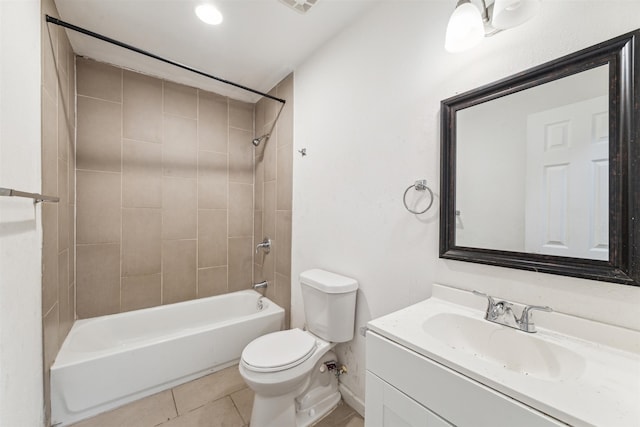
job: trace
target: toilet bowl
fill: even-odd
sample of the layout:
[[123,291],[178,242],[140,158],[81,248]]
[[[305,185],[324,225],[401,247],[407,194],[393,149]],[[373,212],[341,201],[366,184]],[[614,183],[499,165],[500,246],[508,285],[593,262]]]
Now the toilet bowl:
[[337,343],[351,340],[353,335],[357,281],[318,269],[304,272],[300,276],[308,330],[294,329],[271,333],[258,338],[247,345],[242,353],[239,369],[242,377],[255,394],[251,418],[251,427],[306,427],[318,421],[334,408],[340,400],[336,370],[336,355],[332,350]]
[[[293,329],[265,335],[255,340],[246,347],[239,366],[241,375],[247,384],[255,393],[251,425],[257,427],[279,427],[292,426],[300,427],[309,425],[337,405],[340,399],[336,375],[328,370],[325,363],[335,361],[335,355],[331,350],[335,344],[327,342],[306,331]],[[313,390],[312,395],[306,395],[309,390]],[[325,413],[320,407],[326,407]]]

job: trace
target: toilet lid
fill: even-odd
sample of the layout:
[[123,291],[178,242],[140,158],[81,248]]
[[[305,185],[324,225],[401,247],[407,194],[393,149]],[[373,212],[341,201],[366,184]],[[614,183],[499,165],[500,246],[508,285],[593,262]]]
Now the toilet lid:
[[271,372],[280,371],[291,368],[300,364],[309,358],[313,353],[316,347],[316,341],[313,337],[299,329],[292,329],[272,333],[259,337],[247,345],[242,353],[242,360],[247,368],[257,372]]

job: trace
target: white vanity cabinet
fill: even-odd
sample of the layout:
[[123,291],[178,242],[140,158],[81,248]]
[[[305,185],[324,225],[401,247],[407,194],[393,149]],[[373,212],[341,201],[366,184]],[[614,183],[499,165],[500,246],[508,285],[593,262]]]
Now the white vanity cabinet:
[[390,340],[370,330],[367,334],[366,352],[367,356],[366,398],[365,427],[443,427],[447,426],[470,427],[513,427],[541,427],[567,425],[438,363]]
[[441,427],[449,427],[452,425],[396,388],[369,371],[367,371],[366,380],[366,393],[367,399],[366,414],[365,418],[367,427],[409,427],[418,426]]

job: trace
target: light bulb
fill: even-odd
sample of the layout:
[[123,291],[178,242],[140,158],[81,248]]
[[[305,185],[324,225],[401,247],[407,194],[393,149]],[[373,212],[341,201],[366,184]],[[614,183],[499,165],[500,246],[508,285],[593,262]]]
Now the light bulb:
[[460,52],[472,48],[481,42],[484,37],[484,26],[480,12],[477,7],[472,4],[468,0],[465,2],[459,2],[456,8],[451,16],[447,27],[445,43],[445,49],[450,52]]

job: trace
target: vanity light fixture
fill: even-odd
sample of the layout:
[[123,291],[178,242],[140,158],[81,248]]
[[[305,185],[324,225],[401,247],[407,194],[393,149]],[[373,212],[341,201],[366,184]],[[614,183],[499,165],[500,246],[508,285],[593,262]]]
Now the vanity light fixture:
[[450,52],[459,52],[470,49],[480,43],[484,37],[491,36],[503,30],[515,27],[525,22],[534,16],[538,12],[540,5],[540,0],[474,0],[458,0],[456,7],[450,18],[447,26],[445,42],[445,49]]
[[206,23],[210,25],[218,25],[223,22],[223,17],[221,13],[215,6],[211,4],[206,3],[200,5],[195,8],[195,13],[199,19]]

